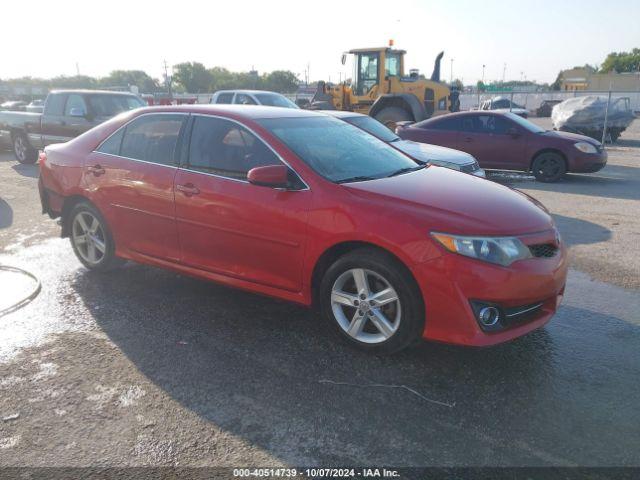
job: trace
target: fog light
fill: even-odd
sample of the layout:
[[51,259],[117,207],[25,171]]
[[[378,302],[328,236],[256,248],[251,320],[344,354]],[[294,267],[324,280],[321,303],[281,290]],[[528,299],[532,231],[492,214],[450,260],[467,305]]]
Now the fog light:
[[484,326],[489,327],[496,325],[500,319],[500,311],[496,308],[492,306],[488,306],[480,309],[478,316],[479,320]]

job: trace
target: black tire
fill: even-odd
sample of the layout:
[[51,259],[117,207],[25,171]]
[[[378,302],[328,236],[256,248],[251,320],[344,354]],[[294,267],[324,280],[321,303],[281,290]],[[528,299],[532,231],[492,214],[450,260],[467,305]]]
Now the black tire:
[[[73,206],[67,217],[69,235],[71,244],[74,252],[82,264],[88,269],[93,271],[104,272],[112,270],[120,266],[126,262],[115,255],[115,243],[107,223],[97,208],[88,202],[82,201]],[[95,235],[96,240],[91,241],[94,245],[94,249],[97,248],[96,244],[98,240],[102,242],[104,250],[101,254],[97,262],[92,262],[88,259],[83,247],[77,239],[75,221],[81,215],[85,221],[93,216],[99,223],[100,229]]]
[[553,152],[542,152],[536,156],[532,164],[532,173],[539,182],[552,183],[561,179],[567,171],[565,159],[560,154]]
[[13,135],[13,148],[14,154],[19,163],[24,164],[33,164],[37,161],[38,155],[37,150],[32,147],[29,142],[27,137],[23,132],[19,132]]
[[[389,254],[374,248],[361,248],[348,253],[336,260],[326,271],[321,281],[319,292],[319,302],[322,315],[333,327],[341,338],[357,348],[371,352],[389,354],[397,352],[419,342],[425,325],[425,311],[421,292],[409,271],[396,259]],[[333,289],[338,281],[355,270],[367,271],[368,279],[367,283],[372,296],[385,289],[384,280],[394,290],[398,300],[378,308],[367,306],[367,312],[363,315],[361,309],[370,302],[360,300],[361,306],[335,305],[343,314],[341,319],[353,322],[357,315],[363,319],[360,335],[385,337],[385,340],[360,340],[349,334],[334,312]],[[393,323],[387,322],[396,328],[387,338],[376,325],[378,320],[374,311],[383,312],[387,319],[400,313]],[[354,288],[351,294],[356,298],[361,299]],[[339,290],[347,290],[346,285]]]
[[405,121],[409,121],[413,120],[412,116],[405,110],[399,107],[388,107],[383,109],[374,116],[375,119],[389,128],[390,130],[395,131],[398,122]]

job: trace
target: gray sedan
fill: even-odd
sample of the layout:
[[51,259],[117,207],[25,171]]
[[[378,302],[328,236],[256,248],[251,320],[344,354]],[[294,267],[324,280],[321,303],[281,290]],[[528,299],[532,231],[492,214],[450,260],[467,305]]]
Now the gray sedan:
[[325,110],[324,113],[344,121],[360,128],[398,149],[415,160],[422,163],[440,166],[486,178],[485,172],[472,155],[458,150],[429,144],[420,143],[402,139],[382,124],[373,118],[362,114],[343,111]]

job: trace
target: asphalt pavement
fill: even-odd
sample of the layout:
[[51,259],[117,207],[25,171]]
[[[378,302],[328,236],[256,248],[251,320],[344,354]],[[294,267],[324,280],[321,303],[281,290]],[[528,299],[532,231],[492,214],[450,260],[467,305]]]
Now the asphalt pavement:
[[[487,349],[472,349],[429,343],[388,358],[357,352],[338,341],[316,313],[296,305],[235,290],[142,265],[131,264],[105,275],[88,272],[75,258],[67,240],[57,238],[60,227],[39,212],[36,167],[17,165],[9,153],[0,153],[0,264],[25,268],[41,279],[42,291],[32,303],[0,320],[0,465],[65,466],[179,465],[184,466],[372,465],[423,466],[640,466],[640,267],[640,124],[636,123],[609,152],[609,165],[597,174],[571,176],[557,185],[538,184],[527,175],[493,174],[492,178],[530,193],[550,208],[570,249],[572,266],[563,305],[548,326],[514,342]],[[29,289],[0,271],[0,291]]]

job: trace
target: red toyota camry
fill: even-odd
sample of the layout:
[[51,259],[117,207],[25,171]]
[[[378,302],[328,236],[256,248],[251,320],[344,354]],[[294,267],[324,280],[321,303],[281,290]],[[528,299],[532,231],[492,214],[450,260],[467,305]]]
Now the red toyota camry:
[[121,115],[64,144],[48,146],[40,158],[40,192],[44,211],[54,218],[61,217],[62,235],[69,238],[79,260],[90,270],[110,270],[124,259],[149,264],[306,305],[316,305],[345,339],[368,350],[394,352],[423,338],[464,345],[486,346],[510,340],[546,324],[557,308],[563,295],[567,269],[566,252],[551,217],[539,203],[523,194],[489,181],[436,166],[425,167],[356,127],[323,114],[301,110],[243,106],[184,106],[141,109]]

